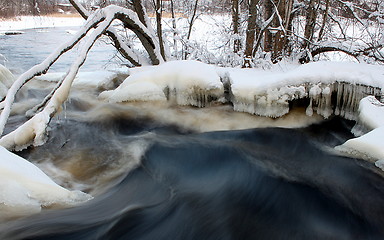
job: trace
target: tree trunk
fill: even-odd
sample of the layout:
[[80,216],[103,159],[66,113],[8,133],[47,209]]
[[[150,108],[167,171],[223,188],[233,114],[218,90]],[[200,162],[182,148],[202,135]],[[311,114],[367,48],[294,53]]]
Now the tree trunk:
[[324,13],[323,15],[322,24],[320,28],[318,37],[318,41],[321,41],[324,35],[324,31],[327,20],[329,8],[330,2],[330,0],[326,0],[326,4]]
[[291,13],[293,6],[293,0],[266,0],[264,3],[265,11],[267,20],[274,14],[274,18],[270,27],[265,33],[264,50],[267,52],[271,52],[271,59],[273,63],[279,62],[288,48],[289,42],[289,34],[287,31],[291,26]]
[[[191,35],[194,22],[196,18],[198,4],[198,0],[195,0],[195,2],[193,10],[192,16],[189,21],[189,27],[187,37],[187,43],[189,40]],[[184,58],[182,59],[187,59],[189,53],[188,50],[188,42],[185,46],[184,44]]]
[[[273,39],[272,32],[267,29],[265,32],[264,41],[264,51],[267,52],[272,52],[273,46]],[[265,0],[264,3],[265,14],[265,18],[266,20],[271,18],[274,12],[274,6],[272,0]]]
[[317,16],[316,11],[315,5],[317,1],[318,0],[310,0],[309,3],[307,11],[306,23],[304,33],[304,41],[302,46],[304,49],[308,48],[309,44],[312,42],[313,38],[315,25]]
[[142,3],[142,0],[132,0],[132,5],[133,3],[134,10],[138,16],[139,20],[147,27],[148,27],[148,23],[146,17],[146,12]]
[[156,0],[155,11],[157,27],[157,35],[159,39],[160,48],[160,52],[165,61],[165,59],[166,59],[164,47],[163,37],[162,32],[162,0]]
[[251,67],[251,62],[253,53],[255,38],[256,29],[257,9],[257,5],[259,1],[260,0],[251,0],[249,5],[249,9],[248,22],[246,36],[246,42],[244,54],[244,62],[243,67]]
[[173,42],[174,40],[174,47],[173,45],[175,57],[177,60],[178,56],[176,55],[178,55],[177,38],[177,30],[176,19],[174,7],[174,2],[173,0],[169,1],[171,2],[171,7],[172,23],[173,33],[174,37]]
[[234,42],[234,53],[236,53],[240,51],[241,47],[241,42],[239,38],[239,14],[240,10],[239,5],[239,0],[232,0],[232,15],[233,29],[233,33],[235,37]]

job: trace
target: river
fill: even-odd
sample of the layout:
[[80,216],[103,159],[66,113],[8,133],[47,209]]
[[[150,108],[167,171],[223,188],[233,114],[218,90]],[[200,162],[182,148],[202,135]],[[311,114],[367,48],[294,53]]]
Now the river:
[[[17,153],[37,165],[62,186],[90,193],[95,198],[80,206],[62,209],[58,205],[45,209],[40,213],[25,218],[11,219],[0,224],[0,239],[155,239],[159,240],[180,239],[186,240],[239,239],[384,239],[384,189],[382,174],[370,162],[336,155],[332,148],[353,137],[351,133],[354,122],[336,116],[325,120],[318,116],[309,117],[305,115],[305,109],[297,109],[282,118],[274,119],[233,112],[229,106],[211,106],[203,109],[151,103],[107,103],[97,99],[98,90],[87,91],[74,88],[61,114],[53,119],[50,125],[49,139],[45,145],[25,150]],[[54,48],[57,36],[69,37],[64,29],[28,30],[25,34],[12,36],[0,36],[0,53],[6,56],[8,67],[18,72],[38,63]],[[48,91],[36,83],[20,94],[16,108],[23,109],[39,99]],[[111,51],[100,47],[84,66],[83,71],[93,71],[108,63]],[[23,115],[13,114],[7,132],[24,119]],[[69,58],[51,70],[60,71],[68,66]],[[54,40],[50,39],[48,33],[54,33]],[[24,96],[31,98],[28,102],[24,101]]]

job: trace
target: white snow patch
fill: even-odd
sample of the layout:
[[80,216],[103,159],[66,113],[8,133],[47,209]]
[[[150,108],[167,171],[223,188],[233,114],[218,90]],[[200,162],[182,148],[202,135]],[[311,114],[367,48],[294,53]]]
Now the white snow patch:
[[351,139],[341,145],[336,147],[335,149],[345,153],[351,154],[355,156],[370,160],[375,160],[376,161],[375,165],[383,170],[384,170],[384,146],[383,142],[384,136],[384,104],[380,103],[376,98],[372,96],[368,96],[360,101],[359,112],[359,124],[363,124],[367,128],[373,130],[357,138]]
[[378,101],[375,97],[371,96],[369,96],[361,100],[359,107],[359,122],[363,124],[370,129],[378,128],[382,126],[384,126],[384,104]]
[[102,92],[99,98],[107,99],[111,102],[138,101],[172,101],[180,105],[189,105],[203,107],[210,101],[210,98],[216,99],[222,97],[224,93],[224,89],[215,67],[210,65],[195,61],[171,61],[157,66],[143,67],[130,71],[130,75],[116,90]]
[[15,80],[15,78],[13,74],[6,68],[2,65],[0,63],[0,99],[3,99],[6,95],[8,90],[11,86]]
[[375,129],[368,133],[360,137],[351,139],[347,141],[343,144],[339,146],[335,147],[335,149],[344,152],[354,155],[361,158],[371,160],[384,159],[384,149],[383,144],[384,130],[384,126],[379,128]]
[[11,217],[24,216],[39,212],[42,207],[48,207],[53,205],[68,206],[72,206],[89,200],[93,197],[85,193],[78,191],[70,191],[58,185],[49,178],[49,177],[33,164],[22,158],[10,152],[0,145],[0,219],[5,219]]
[[384,171],[384,160],[382,159],[380,160],[379,160],[375,162],[375,166],[379,168]]

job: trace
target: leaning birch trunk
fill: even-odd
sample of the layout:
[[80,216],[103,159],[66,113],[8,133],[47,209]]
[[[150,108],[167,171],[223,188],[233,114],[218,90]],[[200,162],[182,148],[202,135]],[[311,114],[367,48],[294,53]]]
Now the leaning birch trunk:
[[[121,37],[113,27],[109,27],[107,31],[106,30],[106,35],[111,39],[115,47],[123,57],[133,64],[135,66],[149,65],[145,58],[142,57],[127,44],[125,43]],[[89,16],[91,14],[77,1],[79,0],[69,0],[72,5],[77,11],[86,21]]]
[[45,73],[49,68],[62,54],[70,49],[86,35],[93,26],[98,25],[88,38],[81,53],[71,67],[69,71],[46,105],[43,110],[12,132],[4,136],[0,140],[0,145],[10,149],[22,149],[30,145],[40,145],[45,143],[47,127],[51,119],[59,110],[68,97],[72,83],[79,69],[85,61],[88,52],[95,42],[107,29],[114,19],[119,19],[126,26],[137,34],[144,45],[150,46],[154,49],[160,49],[157,41],[140,21],[135,13],[130,10],[111,5],[94,13],[87,21],[81,31],[76,34],[72,41],[64,44],[40,64],[35,66],[19,77],[12,86],[8,92],[5,101],[5,105],[0,117],[0,128],[2,133],[9,116],[11,108],[17,92],[24,84],[35,76]]
[[3,109],[0,116],[0,134],[2,134],[11,111],[12,106],[16,95],[20,88],[34,77],[46,73],[52,64],[63,54],[74,47],[88,32],[93,26],[98,24],[99,22],[96,21],[92,22],[88,21],[81,29],[71,40],[63,44],[46,58],[43,62],[33,67],[18,77],[18,78],[13,84],[8,91],[4,101],[2,103],[2,107]]

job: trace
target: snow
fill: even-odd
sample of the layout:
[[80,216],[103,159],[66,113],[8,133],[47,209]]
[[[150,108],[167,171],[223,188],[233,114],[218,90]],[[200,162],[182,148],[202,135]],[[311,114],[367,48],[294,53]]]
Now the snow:
[[[115,81],[119,78],[120,73],[113,71],[105,71],[107,70],[101,71],[85,72],[79,72],[76,76],[74,80],[73,85],[79,87],[84,86],[92,88],[107,89],[111,89]],[[53,73],[48,73],[44,75],[35,77],[36,80],[52,82],[58,82],[65,77],[65,72],[51,72]]]
[[49,177],[33,164],[22,158],[10,152],[3,147],[0,146],[0,211],[1,209],[0,218],[1,219],[18,216],[29,215],[35,213],[40,212],[43,207],[48,207],[53,205],[72,206],[89,200],[93,197],[80,191],[70,191],[58,185],[49,178]]
[[372,96],[368,96],[360,101],[359,112],[359,124],[363,124],[367,128],[373,130],[359,137],[351,139],[341,145],[335,148],[341,152],[349,154],[372,161],[376,161],[375,165],[384,171],[384,150],[383,146],[384,132],[384,104],[380,103],[376,98]]
[[0,99],[3,99],[6,95],[8,90],[11,86],[15,80],[15,78],[11,72],[6,68],[2,65],[0,63]]
[[359,121],[363,124],[370,129],[373,129],[378,128],[384,126],[384,104],[378,101],[375,97],[371,96],[369,96],[361,100],[359,108]]
[[138,101],[170,101],[180,105],[189,105],[203,107],[209,103],[210,99],[216,99],[224,96],[224,89],[215,67],[196,61],[170,61],[158,66],[137,68],[140,69],[131,71],[131,75],[115,90],[107,91],[101,93],[99,98],[106,99],[111,102]]
[[384,132],[384,127],[379,127],[360,137],[351,139],[341,145],[336,147],[336,149],[342,152],[354,155],[354,156],[369,160],[383,160],[384,158],[383,142]]
[[[304,65],[289,65],[277,67],[269,70],[251,69],[220,68],[194,61],[172,61],[158,66],[131,68],[129,76],[117,89],[101,93],[100,98],[113,102],[136,101],[171,101],[180,105],[189,105],[201,107],[212,101],[230,101],[235,111],[251,113],[256,115],[276,118],[287,114],[290,110],[290,101],[306,98],[310,101],[306,110],[308,116],[312,116],[315,112],[325,118],[329,117],[334,114],[350,119],[356,119],[360,100],[369,95],[379,96],[384,83],[384,68],[380,66],[340,62],[317,62]],[[224,91],[228,91],[230,96],[225,99]]]
[[384,82],[384,68],[380,66],[342,62],[314,62],[285,70],[283,69],[279,70],[273,69],[269,71],[256,70],[230,69],[229,76],[232,93],[232,100],[235,110],[246,112],[263,116],[276,117],[280,117],[289,112],[289,101],[306,97],[311,101],[307,112],[309,115],[313,114],[312,104],[316,102],[316,107],[317,113],[327,118],[333,113],[330,111],[331,97],[332,91],[338,95],[339,102],[348,102],[348,104],[336,107],[335,114],[348,118],[353,118],[355,108],[357,108],[359,101],[368,94],[378,94],[378,89],[382,89]]
[[0,33],[10,32],[12,31],[30,29],[42,28],[55,27],[62,27],[81,26],[84,24],[85,20],[79,17],[58,17],[36,16],[21,16],[11,20],[0,21]]

